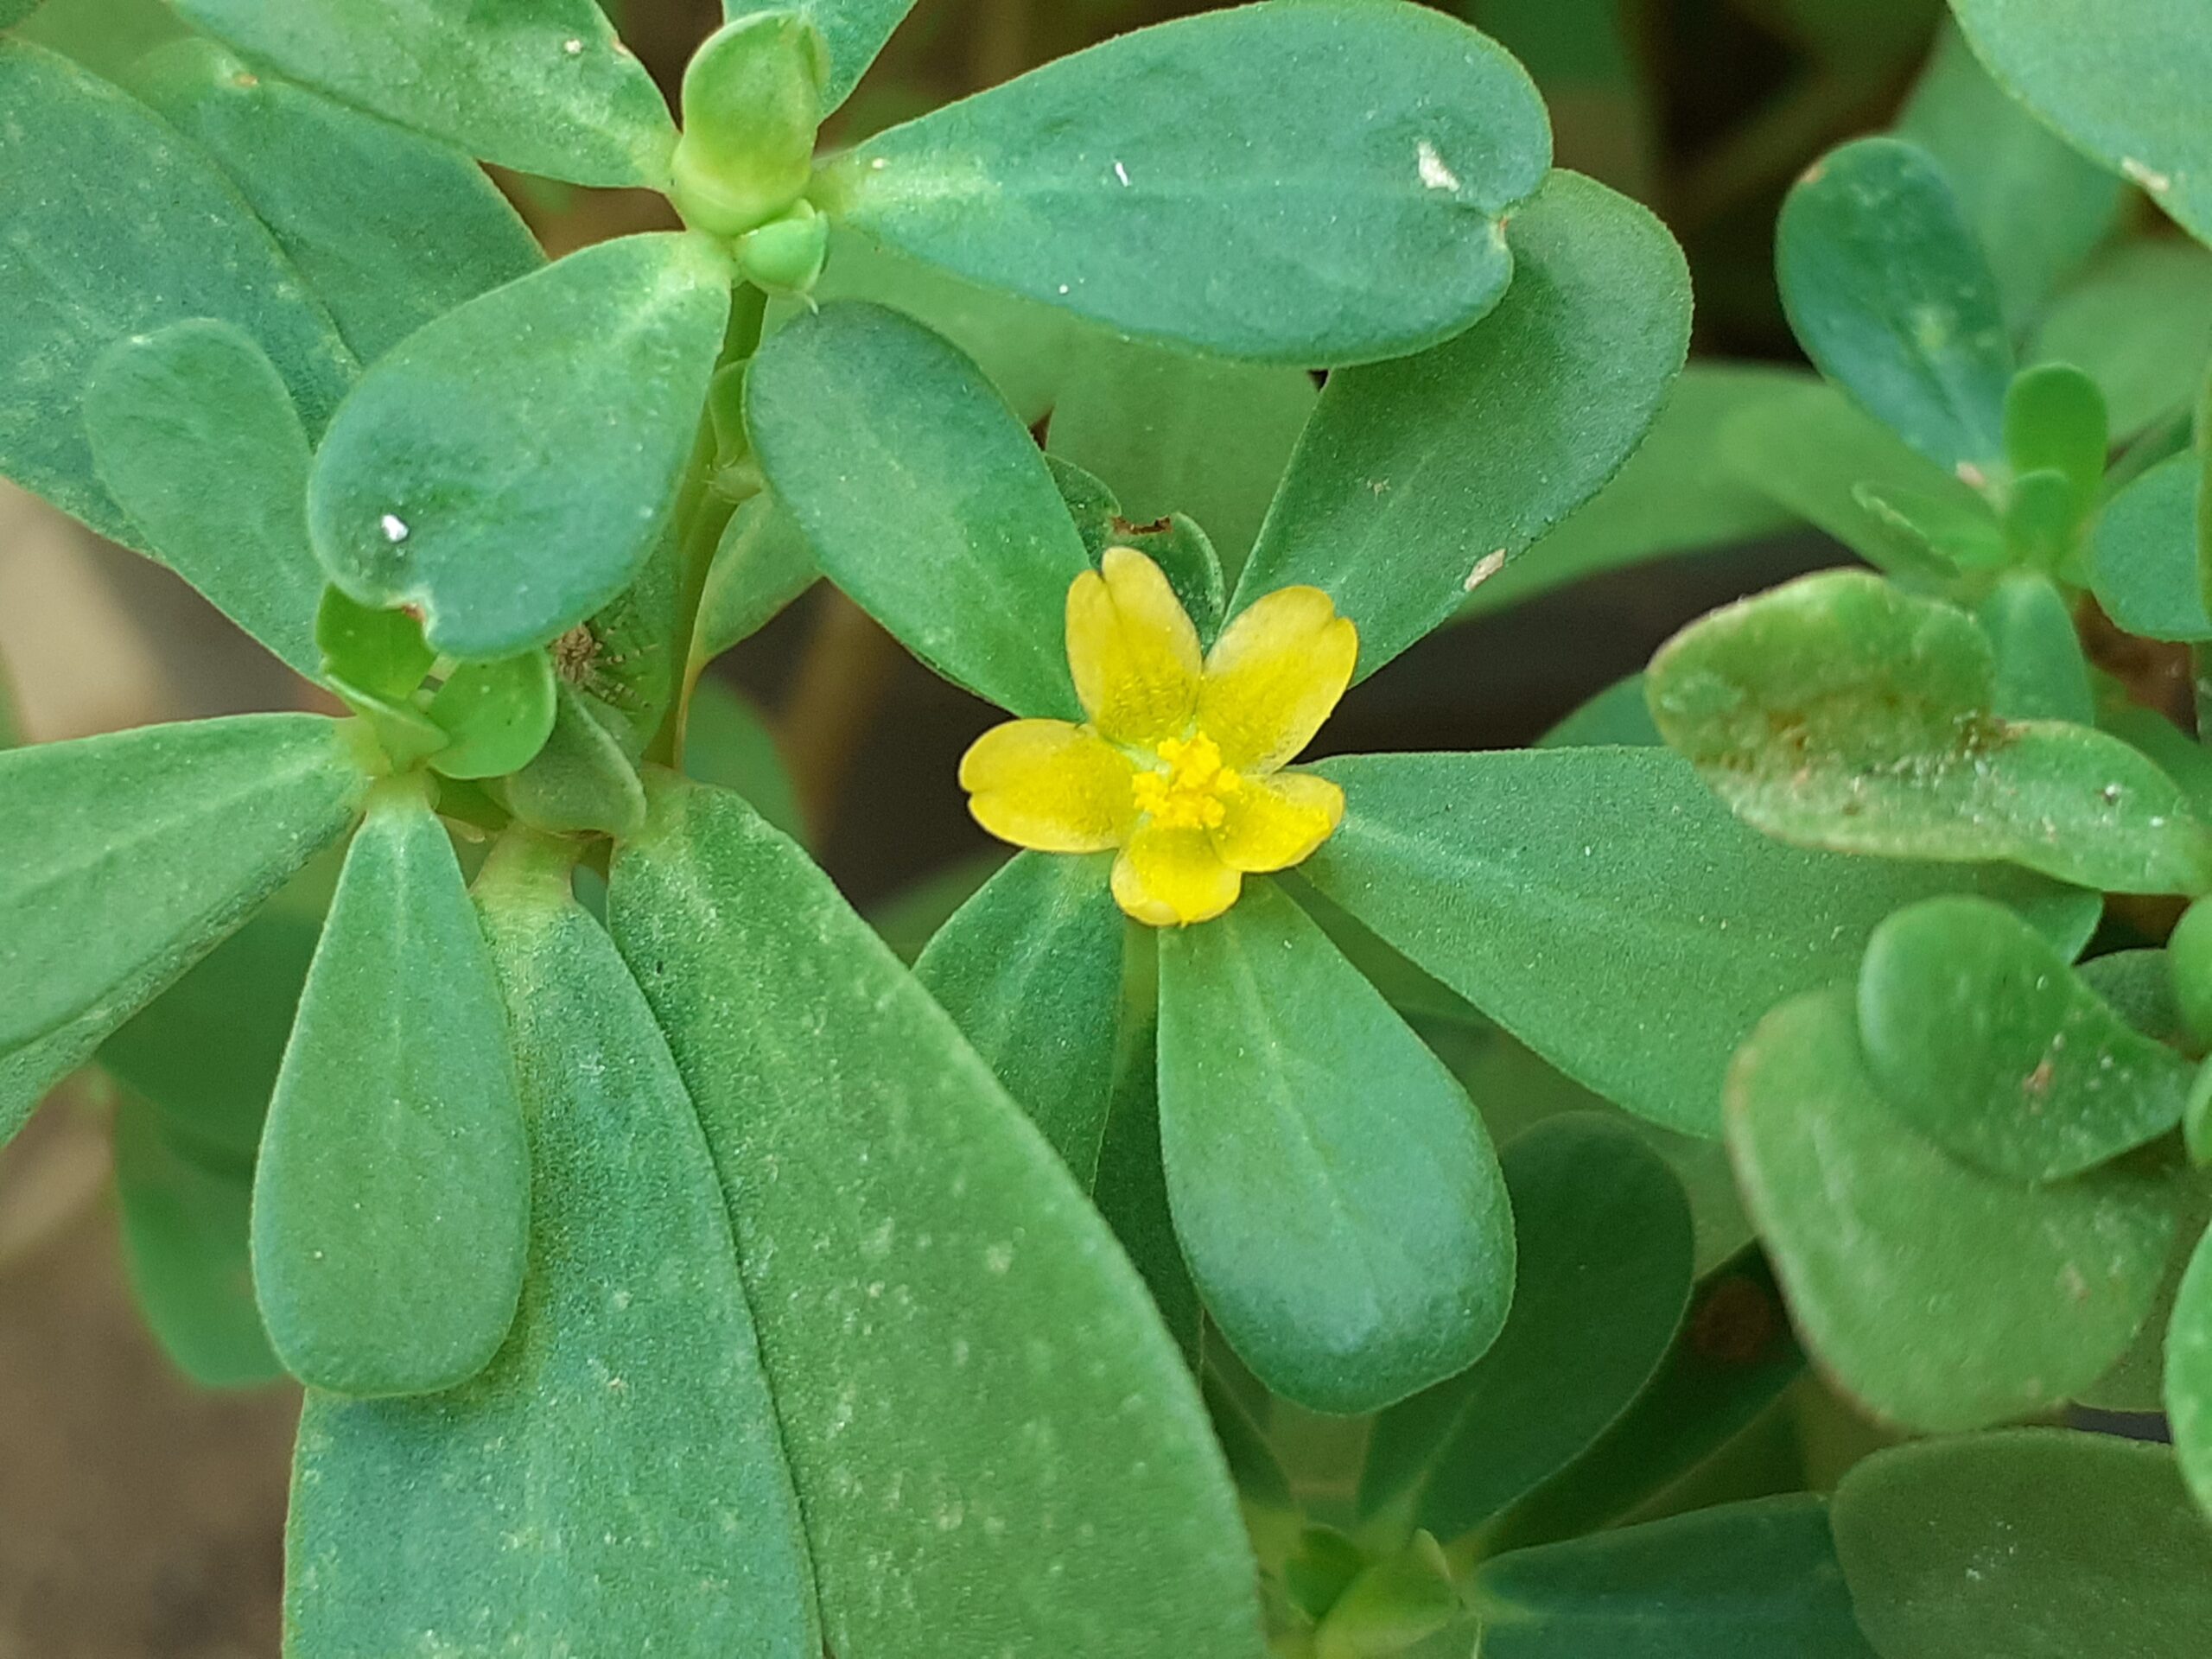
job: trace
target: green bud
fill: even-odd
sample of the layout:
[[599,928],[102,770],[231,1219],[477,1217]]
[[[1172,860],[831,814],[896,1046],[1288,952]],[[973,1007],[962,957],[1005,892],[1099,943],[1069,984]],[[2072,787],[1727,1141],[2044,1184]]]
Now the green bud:
[[803,199],[783,216],[745,235],[735,247],[739,270],[745,278],[772,296],[798,296],[810,292],[821,275],[827,257],[829,220]]
[[738,237],[774,220],[799,200],[810,179],[816,135],[821,121],[828,65],[824,44],[810,20],[791,12],[762,12],[728,23],[702,46],[686,70],[682,95],[683,130],[673,158],[671,200],[690,226],[726,238]]

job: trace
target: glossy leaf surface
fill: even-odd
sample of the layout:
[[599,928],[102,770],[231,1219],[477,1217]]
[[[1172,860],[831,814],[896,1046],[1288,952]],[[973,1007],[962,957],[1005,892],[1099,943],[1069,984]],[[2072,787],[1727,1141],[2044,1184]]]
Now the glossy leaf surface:
[[423,713],[448,734],[451,742],[432,758],[433,768],[443,775],[459,779],[499,777],[521,769],[544,747],[556,721],[556,683],[550,662],[544,652],[531,651],[512,658],[460,664],[437,690]]
[[2134,1659],[2180,1659],[2200,1651],[2212,1601],[2212,1537],[2189,1502],[2168,1450],[2106,1436],[2044,1430],[2016,1432],[1899,1446],[1877,1453],[1846,1474],[1834,1497],[1836,1543],[1859,1619],[1885,1659],[2075,1659],[2087,1652],[2126,1653]]
[[0,104],[13,118],[0,136],[0,219],[10,226],[0,256],[0,378],[10,392],[0,410],[0,472],[114,539],[136,543],[132,524],[97,480],[79,410],[93,363],[117,340],[197,317],[231,321],[256,340],[277,367],[309,432],[319,431],[355,372],[353,357],[282,250],[207,157],[142,105],[59,56],[14,39],[0,42]]
[[290,1372],[315,1387],[361,1396],[423,1394],[451,1387],[480,1371],[507,1336],[522,1284],[529,1210],[528,1155],[505,1022],[482,935],[445,829],[411,785],[381,794],[350,849],[305,989],[264,1133],[255,1183],[252,1242],[255,1282],[273,1344]]
[[626,586],[652,551],[694,438],[728,309],[727,270],[712,246],[690,235],[656,234],[604,242],[451,311],[379,360],[336,415],[316,456],[308,504],[315,549],[331,579],[365,606],[420,607],[428,639],[441,652],[469,660],[500,657],[543,644],[588,616]]
[[309,442],[282,378],[254,340],[234,325],[210,319],[181,322],[119,341],[99,359],[85,394],[84,419],[97,479],[136,530],[134,537],[302,676],[317,677],[322,666],[314,626],[325,579],[308,539],[305,500],[310,457]]
[[1687,755],[1738,813],[1768,833],[1806,845],[1891,856],[2010,861],[2065,880],[2112,891],[2198,893],[2212,883],[2212,840],[2175,784],[2134,750],[2098,730],[2060,721],[2005,721],[1993,713],[1996,668],[1988,639],[1967,614],[1936,601],[1914,598],[1867,572],[1820,573],[1712,614],[1676,637],[1654,659],[1649,679],[1654,715],[1670,746]]
[[1360,674],[1370,674],[1452,614],[1471,593],[1592,494],[1621,467],[1663,402],[1687,348],[1690,302],[1683,257],[1663,227],[1643,208],[1580,176],[1559,172],[1512,221],[1515,283],[1495,312],[1453,341],[1418,356],[1332,376],[1240,582],[1232,611],[1276,588],[1304,582],[1323,588],[1360,629]]
[[1548,123],[1532,83],[1503,49],[1453,20],[1398,1],[1318,0],[1214,12],[1129,33],[874,138],[830,166],[815,188],[826,212],[870,237],[972,281],[1057,305],[1118,329],[1235,357],[1312,367],[1396,357],[1450,338],[1496,304],[1513,270],[1500,226],[1506,210],[1536,189],[1550,161]]
[[765,346],[747,377],[747,424],[764,469],[810,543],[820,569],[926,663],[957,683],[1021,715],[1070,717],[1078,714],[1064,645],[1068,587],[1091,566],[1050,473],[1027,432],[969,359],[921,326],[880,308],[845,302],[786,326]]
[[512,1334],[485,1374],[454,1391],[421,1400],[349,1401],[311,1392],[301,1430],[289,1543],[288,1620],[294,1645],[322,1659],[378,1659],[410,1647],[450,1653],[639,1654],[709,1650],[734,1659],[816,1659],[820,1653],[804,1539],[715,1169],[689,1096],[630,974],[601,927],[568,898],[563,877],[494,868],[480,901],[512,1028],[531,1160],[531,1270]]
[[664,186],[676,133],[664,101],[642,66],[620,43],[603,12],[590,0],[492,0],[457,5],[453,0],[306,0],[272,8],[257,0],[178,0],[177,10],[208,33],[308,86],[518,171],[585,185]]
[[690,1084],[720,1171],[813,1551],[827,1645],[843,1659],[963,1659],[1014,1642],[1076,1659],[1151,1659],[1166,1651],[1255,1657],[1259,1650],[1252,1567],[1199,1399],[1140,1283],[1046,1146],[939,1012],[800,851],[732,797],[661,779],[648,831],[616,855],[610,905],[613,928]]
[[1881,1418],[1929,1432],[1959,1431],[2050,1410],[2094,1381],[2125,1348],[2150,1309],[2162,1274],[2174,1222],[2158,1193],[2138,1176],[2106,1173],[2042,1189],[1980,1173],[1923,1140],[1884,1104],[1863,1059],[1849,993],[1810,993],[1777,1007],[1748,1042],[1729,1079],[1729,1142],[1748,1201],[1808,1345],[1850,1393]]
[[1778,998],[1849,976],[1873,926],[1904,903],[1963,887],[2016,905],[2071,950],[2094,923],[2096,900],[2018,874],[1807,855],[1765,838],[1732,818],[1679,759],[1656,750],[1586,748],[1431,756],[1377,756],[1324,761],[1317,769],[1346,790],[1346,821],[1300,873],[1395,947],[1570,1075],[1643,1117],[1702,1136],[1718,1132],[1721,1081],[1735,1049]]
[[1362,1508],[1370,1513],[1409,1491],[1414,1523],[1446,1541],[1459,1537],[1518,1499],[1592,1443],[1641,1390],[1669,1348],[1691,1289],[1693,1232],[1689,1205],[1671,1170],[1619,1121],[1580,1113],[1545,1121],[1509,1143],[1501,1159],[1515,1222],[1516,1271],[1511,1310],[1497,1340],[1470,1370],[1395,1406],[1376,1421],[1361,1485]]

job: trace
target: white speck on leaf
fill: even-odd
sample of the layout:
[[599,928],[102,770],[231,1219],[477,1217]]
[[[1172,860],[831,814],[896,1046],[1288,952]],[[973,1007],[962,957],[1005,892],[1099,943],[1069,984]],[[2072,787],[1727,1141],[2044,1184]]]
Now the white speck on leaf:
[[1457,191],[1460,187],[1460,181],[1446,163],[1433,145],[1424,138],[1417,144],[1417,165],[1420,179],[1425,187],[1433,190]]
[[2121,162],[2121,171],[2129,180],[2153,195],[2162,195],[2170,192],[2174,186],[2171,175],[2155,170],[2139,160],[2126,156]]
[[1131,181],[1125,166],[1121,161],[1117,160],[1113,162],[1113,170],[1122,187],[1128,188],[1131,187]]
[[574,56],[580,55],[583,50],[584,42],[580,39],[572,37],[563,41],[563,49],[567,55]]
[[1491,552],[1477,563],[1463,583],[1464,591],[1471,594],[1501,570],[1507,561],[1508,554],[1504,548]]
[[407,539],[410,532],[408,524],[394,514],[387,513],[380,517],[379,524],[382,531],[388,542],[396,544]]

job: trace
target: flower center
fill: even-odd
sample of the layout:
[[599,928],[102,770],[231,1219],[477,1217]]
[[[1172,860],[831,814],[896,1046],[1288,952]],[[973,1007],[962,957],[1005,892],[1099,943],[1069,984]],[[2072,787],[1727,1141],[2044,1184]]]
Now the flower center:
[[1185,739],[1166,739],[1156,749],[1160,767],[1136,772],[1131,785],[1137,810],[1166,828],[1210,829],[1220,827],[1226,816],[1226,801],[1238,793],[1244,782],[1238,773],[1224,766],[1217,745],[1201,732]]

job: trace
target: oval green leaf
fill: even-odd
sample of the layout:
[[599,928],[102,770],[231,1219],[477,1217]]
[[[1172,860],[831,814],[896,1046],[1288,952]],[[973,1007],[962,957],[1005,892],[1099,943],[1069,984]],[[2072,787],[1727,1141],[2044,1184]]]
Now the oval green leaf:
[[1232,1348],[1273,1390],[1318,1411],[1372,1412],[1468,1367],[1497,1339],[1514,1294],[1513,1221],[1497,1160],[1479,1119],[1455,1079],[1314,924],[1272,883],[1255,882],[1222,918],[1160,936],[1160,1109],[1164,1161],[1176,1230],[1208,1310]]
[[528,1159],[505,1021],[480,929],[446,830],[414,785],[397,783],[378,797],[351,848],[307,982],[264,1130],[254,1189],[252,1246],[255,1283],[273,1345],[290,1372],[315,1387],[358,1395],[420,1395],[451,1387],[481,1371],[506,1336],[521,1289],[529,1211]]
[[1551,158],[1548,119],[1533,83],[1502,48],[1455,20],[1399,0],[1316,0],[1216,11],[1129,33],[877,137],[830,165],[816,185],[823,210],[873,238],[971,281],[1064,308],[1122,331],[1236,358],[1308,366],[1377,360],[1420,350],[1458,334],[1497,303],[1513,271],[1502,227],[1506,211],[1536,190]]
[[1934,1433],[1970,1429],[2050,1410],[2095,1382],[2127,1346],[2156,1297],[2175,1223],[2157,1190],[2138,1176],[2101,1173],[2040,1189],[1975,1171],[1924,1141],[1885,1105],[1862,1055],[1852,995],[1844,989],[1808,994],[1782,1006],[1752,1034],[1729,1078],[1727,1134],[1741,1182],[1801,1331],[1835,1379],[1878,1417]]
[[643,823],[645,809],[645,791],[636,770],[608,723],[616,716],[599,713],[607,706],[562,680],[556,687],[556,708],[550,734],[534,759],[505,784],[505,803],[519,820],[549,834],[629,835]]
[[692,1106],[651,1014],[604,931],[569,899],[564,870],[532,870],[526,849],[502,848],[481,887],[484,922],[512,1027],[531,1163],[531,1268],[512,1333],[488,1370],[461,1389],[428,1400],[351,1401],[311,1391],[301,1426],[289,1539],[288,1624],[297,1649],[321,1659],[385,1659],[397,1652],[624,1655],[712,1653],[721,1659],[817,1659],[822,1651],[802,1527],[715,1169]]
[[531,651],[512,658],[460,664],[438,689],[423,712],[451,741],[431,759],[435,771],[456,779],[499,777],[521,769],[544,747],[556,721],[556,683],[550,661],[543,651]]
[[677,132],[662,95],[594,0],[475,0],[460,6],[397,0],[293,0],[276,8],[257,0],[176,0],[183,16],[248,57],[340,99],[518,171],[584,185],[664,187]]
[[1976,618],[1989,638],[1995,661],[1991,704],[1993,712],[2008,720],[2070,721],[2087,726],[2095,721],[2095,706],[2089,674],[2070,603],[2050,578],[2034,570],[2005,572],[1976,607]]
[[804,854],[734,797],[655,775],[652,823],[614,858],[610,922],[696,1101],[722,1181],[813,1551],[827,1646],[842,1659],[970,1659],[1019,1630],[1027,1646],[1067,1659],[1153,1659],[1173,1652],[1258,1659],[1255,1576],[1227,1475],[1195,1388],[1132,1271],[1052,1152],[938,1010]]
[[502,657],[544,644],[612,601],[639,570],[658,542],[695,437],[728,310],[728,268],[709,243],[688,234],[652,234],[605,242],[471,302],[412,335],[368,372],[334,418],[316,457],[308,496],[310,533],[330,579],[365,606],[417,607],[433,647],[464,660]]
[[1359,673],[1367,676],[1452,614],[1473,592],[1608,482],[1645,434],[1683,363],[1691,307],[1686,264],[1670,235],[1649,212],[1586,178],[1558,172],[1513,220],[1510,236],[1518,265],[1511,289],[1493,314],[1452,341],[1413,358],[1332,376],[1240,581],[1231,614],[1272,589],[1299,582],[1322,587],[1360,630]]
[[2093,542],[2094,585],[2097,598],[2114,622],[2126,632],[2155,639],[2195,642],[2212,639],[2212,623],[2200,574],[2196,535],[2203,467],[2198,455],[2184,454],[2171,457],[2131,482],[2110,501],[2098,520]]

